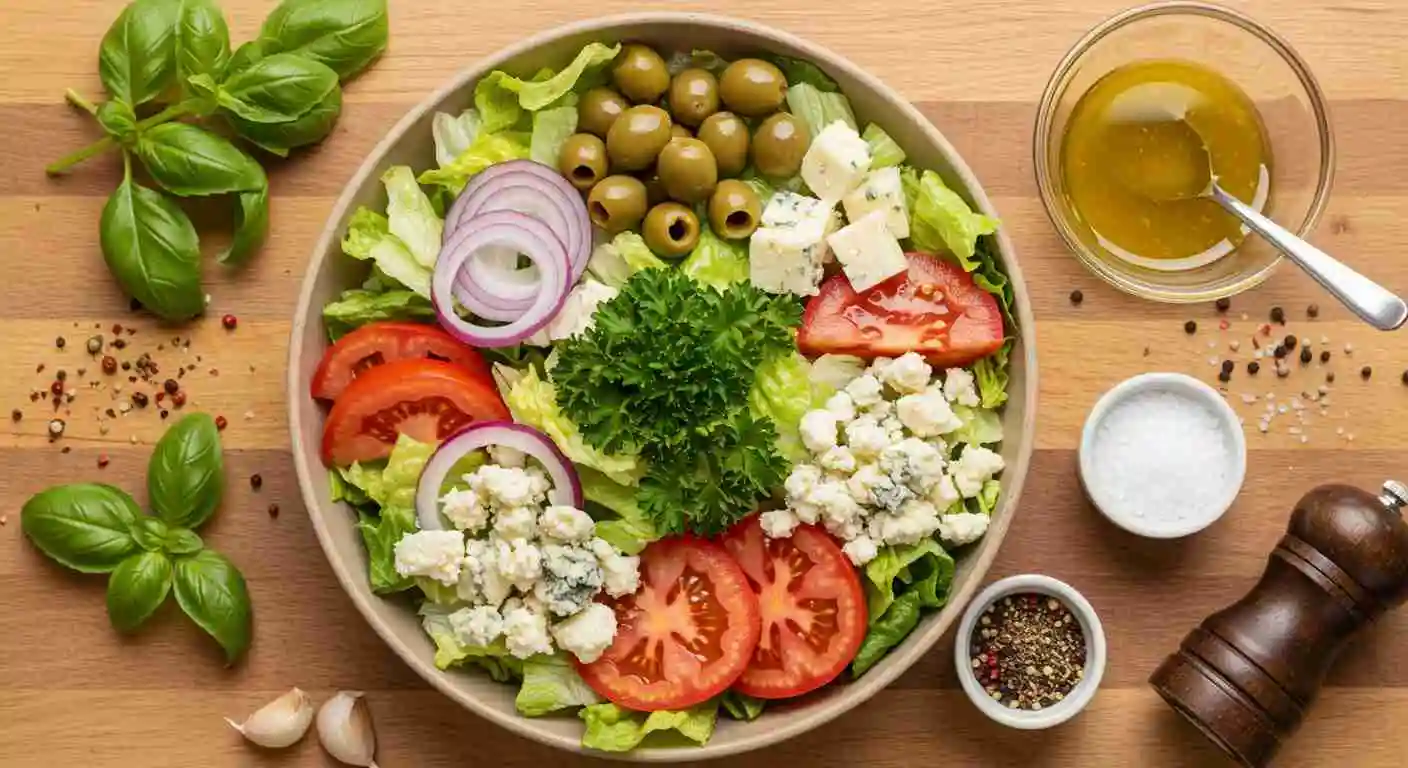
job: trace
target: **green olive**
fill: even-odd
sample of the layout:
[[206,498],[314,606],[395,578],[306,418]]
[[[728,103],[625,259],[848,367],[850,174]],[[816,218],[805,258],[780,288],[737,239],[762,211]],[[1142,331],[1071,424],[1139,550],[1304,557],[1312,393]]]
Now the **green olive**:
[[655,103],[666,91],[671,83],[666,61],[650,47],[638,44],[627,44],[619,55],[612,70],[613,81],[619,91],[636,103]]
[[736,115],[730,112],[716,112],[705,119],[698,129],[697,135],[699,139],[708,145],[716,160],[720,176],[733,177],[742,172],[747,164],[750,139],[747,125]]
[[736,180],[725,180],[718,183],[709,201],[708,214],[711,227],[716,234],[725,239],[737,240],[749,237],[759,225],[761,214],[761,203],[755,191],[746,183]]
[[781,70],[772,64],[758,59],[740,59],[729,65],[725,70],[720,80],[720,94],[724,104],[732,111],[748,117],[760,117],[776,111],[783,102],[788,84]]
[[693,68],[684,70],[674,77],[670,87],[669,103],[674,120],[692,126],[697,126],[710,115],[719,109],[719,91],[718,82],[714,75],[703,69]]
[[605,139],[611,126],[622,113],[630,106],[626,99],[616,92],[607,88],[592,88],[582,95],[578,105],[578,129]]
[[753,138],[751,150],[754,167],[763,175],[774,178],[790,178],[798,173],[805,155],[810,146],[810,136],[806,127],[790,113],[778,113],[766,119],[758,128]]
[[612,235],[638,226],[647,211],[647,195],[645,186],[639,179],[625,175],[613,175],[603,179],[594,186],[588,194],[587,205],[590,217],[594,224]]
[[648,168],[671,139],[672,120],[665,111],[655,106],[639,105],[626,110],[611,127],[606,140],[607,148],[612,168],[619,171],[638,171]]
[[571,136],[565,141],[559,153],[558,162],[559,172],[576,188],[585,191],[590,189],[608,173],[608,162],[605,144],[599,137],[588,133],[579,133]]
[[672,199],[685,203],[692,204],[706,200],[713,191],[718,181],[718,171],[715,159],[705,142],[691,138],[678,138],[670,141],[660,153],[657,162],[657,171],[666,191]]
[[675,122],[671,127],[671,138],[691,138],[694,136],[688,128]]
[[679,203],[667,202],[654,206],[646,215],[642,230],[642,237],[649,248],[659,256],[666,258],[678,258],[686,255],[693,250],[698,241],[700,233],[700,225],[697,217],[691,209]]

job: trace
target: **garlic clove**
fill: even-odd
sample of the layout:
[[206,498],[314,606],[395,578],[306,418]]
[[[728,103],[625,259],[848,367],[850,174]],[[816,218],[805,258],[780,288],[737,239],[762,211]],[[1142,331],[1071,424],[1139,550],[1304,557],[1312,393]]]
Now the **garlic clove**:
[[227,723],[251,742],[266,748],[285,748],[297,742],[304,736],[313,720],[314,708],[311,698],[297,686],[248,716],[242,724],[226,718]]
[[360,691],[340,691],[321,706],[317,715],[317,731],[322,746],[329,754],[342,763],[361,768],[376,768],[374,760],[376,741],[370,711]]

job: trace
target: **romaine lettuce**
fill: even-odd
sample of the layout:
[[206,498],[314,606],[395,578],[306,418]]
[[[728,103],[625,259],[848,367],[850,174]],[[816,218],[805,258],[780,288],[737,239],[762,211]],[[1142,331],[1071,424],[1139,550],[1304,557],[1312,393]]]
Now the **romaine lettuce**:
[[699,238],[695,247],[679,266],[682,271],[700,283],[721,290],[735,283],[748,282],[750,278],[749,258],[746,241],[729,241],[718,237],[706,223],[701,222]]
[[957,430],[944,437],[951,443],[960,443],[976,445],[990,445],[1001,442],[1004,437],[1001,418],[996,411],[986,408],[973,408],[961,405],[954,405],[953,410],[962,422],[962,426]]
[[515,420],[546,433],[572,462],[600,471],[613,481],[627,485],[637,484],[643,472],[639,457],[631,454],[609,454],[587,444],[576,425],[559,409],[555,385],[540,376],[535,368],[531,366],[510,376],[496,365],[496,382]]
[[519,714],[529,717],[539,717],[563,709],[598,704],[603,700],[582,680],[575,667],[563,654],[553,655],[538,655],[522,661],[523,679],[515,701],[515,706]]
[[389,232],[405,245],[420,266],[433,271],[441,247],[443,223],[434,211],[430,200],[417,182],[414,174],[408,166],[392,166],[381,176],[388,195],[387,217]]
[[564,143],[576,131],[578,116],[576,106],[563,106],[536,112],[533,117],[530,145],[530,158],[536,162],[552,167],[557,167],[559,154]]
[[621,50],[620,45],[608,46],[594,41],[585,46],[568,66],[561,71],[547,78],[525,81],[509,76],[496,77],[497,87],[516,93],[519,105],[526,110],[535,111],[545,108],[573,90],[588,70],[607,63],[614,59]]
[[919,171],[911,167],[904,167],[900,173],[910,215],[910,239],[915,249],[940,255],[949,254],[968,272],[974,272],[981,264],[975,259],[978,237],[995,233],[999,225],[998,220],[974,211],[964,199],[946,186],[938,174],[930,170]]
[[809,455],[801,442],[799,425],[806,412],[822,404],[829,392],[825,393],[811,379],[811,363],[799,353],[775,355],[758,368],[749,396],[749,408],[755,417],[766,417],[772,420],[778,434],[778,450],[794,462],[805,462]]
[[717,720],[718,701],[715,699],[690,709],[681,711],[634,712],[610,703],[591,705],[580,710],[579,717],[587,724],[581,745],[590,749],[611,752],[625,752],[635,748],[651,733],[672,731],[701,746],[711,737]]
[[725,712],[735,720],[746,721],[753,721],[762,714],[767,701],[739,693],[731,689],[724,692],[720,698],[720,702]]
[[404,536],[417,530],[416,514],[412,507],[382,507],[379,517],[359,511],[357,526],[367,550],[368,558],[369,582],[373,592],[380,594],[386,594],[403,591],[414,585],[412,580],[399,574],[395,569],[394,546]]
[[892,138],[877,124],[872,123],[865,128],[862,137],[867,143],[870,149],[872,160],[870,168],[873,170],[902,164],[906,158],[906,154]]
[[512,131],[492,132],[486,130],[480,132],[471,145],[448,165],[442,168],[425,171],[419,177],[420,184],[439,185],[458,195],[472,177],[492,165],[516,159],[527,159],[530,155],[530,135],[523,132]]
[[651,520],[641,509],[637,498],[638,488],[617,483],[598,471],[580,465],[577,469],[584,496],[589,506],[597,505],[615,514],[616,518],[600,520],[596,523],[595,534],[619,550],[630,555],[639,554],[647,544],[660,538]]
[[811,363],[810,380],[822,388],[830,390],[827,395],[843,389],[849,382],[863,374],[868,362],[857,356],[834,354],[824,354]]
[[638,233],[626,231],[619,234],[612,240],[596,246],[588,262],[587,271],[604,284],[614,288],[620,288],[636,273],[644,269],[655,268],[664,268],[669,266],[652,252]]
[[691,53],[675,52],[667,62],[667,69],[672,77],[689,68],[703,69],[719,76],[728,67],[728,62],[712,51],[700,49],[694,49]]
[[460,643],[451,626],[448,617],[456,608],[427,602],[422,605],[419,611],[424,629],[436,646],[434,662],[438,669],[446,669],[465,663],[473,663],[485,669],[497,682],[506,682],[524,676],[524,663],[510,655],[502,638],[487,646],[467,646]]
[[462,153],[469,148],[480,131],[482,122],[478,110],[471,108],[464,111],[457,117],[441,112],[435,113],[432,123],[432,134],[435,146],[438,167],[443,168],[449,165]]
[[766,60],[778,67],[783,73],[787,83],[794,85],[800,83],[804,83],[822,92],[829,93],[837,93],[841,90],[839,84],[815,64],[808,60],[777,55],[769,55]]
[[807,82],[800,82],[788,88],[786,97],[789,111],[807,126],[810,134],[814,138],[827,126],[836,121],[842,121],[854,129],[859,130],[849,102],[845,96],[838,92],[826,92]]
[[354,212],[342,244],[343,252],[357,260],[370,260],[381,273],[422,296],[429,297],[432,268],[422,265],[408,247],[392,232],[388,218],[365,207],[360,207]]
[[925,539],[914,545],[885,547],[865,568],[870,627],[859,651],[851,666],[853,676],[860,677],[892,648],[902,642],[918,623],[921,610],[940,607],[946,602],[955,567],[952,557],[933,539]]
[[994,479],[989,479],[983,483],[979,493],[975,498],[970,500],[976,511],[991,516],[994,512],[1001,494],[1001,481]]
[[397,442],[385,462],[355,463],[343,472],[344,479],[364,491],[368,497],[383,507],[396,506],[414,509],[416,486],[426,463],[437,447],[429,443],[422,443],[403,434],[398,436]]
[[360,289],[351,289],[342,293],[338,300],[324,306],[322,313],[325,328],[331,341],[335,341],[351,331],[366,324],[387,320],[434,321],[436,316],[433,306],[428,298],[409,290],[394,290],[383,292],[376,292]]

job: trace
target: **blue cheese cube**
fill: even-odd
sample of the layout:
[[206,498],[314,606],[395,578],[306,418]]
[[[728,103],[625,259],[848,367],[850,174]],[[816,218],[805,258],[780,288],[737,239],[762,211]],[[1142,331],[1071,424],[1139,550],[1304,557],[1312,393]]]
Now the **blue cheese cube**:
[[789,227],[798,226],[809,220],[821,220],[831,212],[831,206],[818,199],[789,192],[783,191],[773,195],[766,204],[761,217],[761,227]]
[[835,203],[858,186],[870,167],[871,157],[868,146],[855,129],[843,122],[837,121],[827,126],[816,136],[803,160],[801,174],[803,180],[814,194],[822,200]]
[[823,251],[828,249],[822,228],[808,229],[797,227],[764,227],[756,230],[749,242],[750,279],[753,285],[761,290],[776,294],[790,293],[802,296],[816,295],[823,272]]
[[854,290],[860,293],[908,269],[908,264],[903,251],[894,235],[890,232],[884,211],[875,211],[830,235],[828,240]]
[[895,238],[901,240],[909,237],[909,218],[899,168],[893,166],[872,171],[864,177],[859,187],[841,199],[848,221],[855,222],[876,211],[883,212],[888,229]]

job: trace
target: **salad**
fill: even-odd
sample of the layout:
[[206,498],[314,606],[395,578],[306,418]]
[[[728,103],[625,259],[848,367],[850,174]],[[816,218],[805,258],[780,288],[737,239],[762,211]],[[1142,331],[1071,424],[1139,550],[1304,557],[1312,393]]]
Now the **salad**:
[[880,125],[859,123],[836,83],[810,62],[770,56],[729,61],[704,50],[663,55],[645,45],[591,43],[564,67],[523,78],[495,70],[475,85],[473,109],[434,117],[435,166],[386,170],[386,210],[356,210],[341,246],[349,257],[369,263],[367,280],[323,308],[330,345],[312,381],[311,395],[328,405],[322,449],[336,499],[353,508],[367,549],[371,589],[408,598],[436,649],[436,666],[482,673],[518,688],[517,710],[526,717],[574,714],[583,721],[585,747],[621,752],[666,732],[703,744],[720,715],[752,721],[770,705],[862,676],[947,600],[956,552],[982,537],[1002,492],[1001,421],[1013,338],[1012,295],[991,239],[999,223],[976,212],[933,171],[914,167]]

